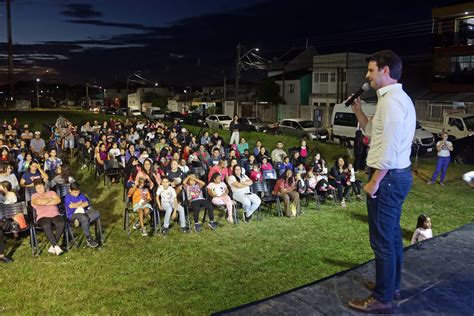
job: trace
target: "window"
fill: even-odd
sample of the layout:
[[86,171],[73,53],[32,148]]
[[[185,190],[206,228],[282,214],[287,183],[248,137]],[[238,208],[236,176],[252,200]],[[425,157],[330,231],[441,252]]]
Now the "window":
[[318,102],[313,102],[313,103],[314,106],[318,106],[319,105]]
[[319,83],[319,73],[314,73],[314,83]]
[[460,119],[454,118],[450,118],[448,124],[449,122],[449,126],[453,126],[457,128],[458,130],[463,131],[464,131],[464,128],[462,123]]
[[322,107],[324,107],[328,104],[325,102],[321,102],[320,105]]
[[452,56],[451,59],[451,65],[450,69],[452,73],[457,72],[473,71],[474,69],[474,56],[470,55],[466,56]]
[[329,82],[328,81],[328,77],[329,77],[328,73],[321,73],[320,76],[320,82],[325,83]]
[[335,82],[336,80],[336,72],[335,74],[334,72],[330,74],[330,82]]
[[356,117],[355,114],[351,113],[347,113],[337,112],[335,115],[334,121],[334,125],[344,126],[353,127],[357,127],[358,122]]
[[289,85],[288,89],[289,93],[295,93],[295,85],[293,84],[289,84]]

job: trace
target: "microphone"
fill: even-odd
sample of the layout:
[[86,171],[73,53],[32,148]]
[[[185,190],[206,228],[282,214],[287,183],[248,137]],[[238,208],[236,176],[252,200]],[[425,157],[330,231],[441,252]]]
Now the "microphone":
[[368,82],[364,83],[360,89],[355,93],[344,103],[346,107],[350,106],[354,101],[357,98],[362,95],[365,91],[369,90],[370,86]]

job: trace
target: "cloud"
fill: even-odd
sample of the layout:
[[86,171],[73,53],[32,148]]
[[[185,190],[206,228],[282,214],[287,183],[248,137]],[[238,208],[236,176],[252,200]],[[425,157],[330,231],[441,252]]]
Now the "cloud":
[[93,9],[92,5],[88,4],[70,3],[72,4],[67,4],[63,5],[64,9],[61,13],[62,15],[75,18],[83,19],[95,17],[100,17],[104,15],[102,13],[98,11]]
[[155,30],[159,28],[145,26],[145,25],[133,23],[127,23],[107,22],[95,19],[81,19],[79,20],[73,19],[71,20],[65,20],[65,22],[79,24],[91,25],[103,27],[107,27],[126,28],[131,29],[148,31],[151,30]]

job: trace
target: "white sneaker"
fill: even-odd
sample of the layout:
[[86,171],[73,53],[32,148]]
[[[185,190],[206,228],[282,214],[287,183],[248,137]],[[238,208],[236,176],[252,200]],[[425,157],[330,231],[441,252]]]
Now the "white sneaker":
[[64,252],[63,251],[57,244],[54,248],[55,252],[55,254],[59,256],[60,255]]
[[52,254],[56,254],[56,252],[54,246],[51,245],[48,250],[48,253]]

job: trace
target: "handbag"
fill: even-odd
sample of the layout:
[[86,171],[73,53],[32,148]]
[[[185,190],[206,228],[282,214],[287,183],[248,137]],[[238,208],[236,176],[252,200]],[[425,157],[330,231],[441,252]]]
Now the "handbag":
[[289,207],[292,217],[295,217],[297,213],[297,208],[295,203],[293,202],[291,202]]
[[25,218],[23,214],[18,214],[13,217],[14,222],[16,222],[17,223],[20,230],[27,228],[27,224]]

